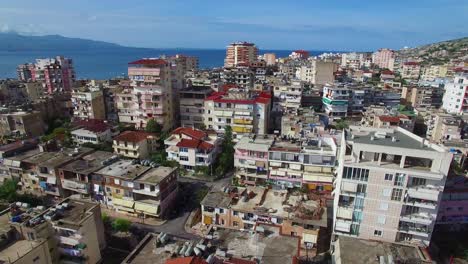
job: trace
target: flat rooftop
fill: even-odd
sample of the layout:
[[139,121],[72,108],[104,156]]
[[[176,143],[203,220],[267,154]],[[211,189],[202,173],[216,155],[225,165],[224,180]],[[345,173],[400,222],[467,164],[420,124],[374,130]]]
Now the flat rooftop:
[[13,263],[22,257],[28,254],[35,248],[41,245],[45,241],[39,240],[30,241],[28,240],[18,240],[16,241],[0,251],[0,263]]
[[299,238],[290,236],[283,236],[279,234],[279,229],[276,227],[261,225],[266,232],[253,235],[249,232],[244,232],[227,229],[218,228],[213,234],[214,239],[210,243],[219,248],[227,249],[227,256],[243,258],[258,258],[260,263],[277,264],[288,264],[293,263],[293,257],[297,256],[299,252]]
[[[385,261],[384,263],[432,263],[425,255],[423,251],[418,247],[398,244],[374,241],[360,239],[342,236],[340,236],[338,240],[339,251],[340,253],[341,263],[381,263],[377,257],[383,257]],[[393,260],[392,262],[389,261],[389,258]],[[355,253],[359,251],[359,255]]]
[[254,138],[246,137],[242,137],[235,146],[235,148],[240,149],[256,151],[260,151],[267,152],[272,144],[274,140],[272,137],[268,136],[264,137],[263,135],[258,135]]
[[231,203],[231,199],[228,194],[220,190],[210,190],[204,198],[201,203],[202,205],[217,208],[227,208]]
[[116,162],[101,169],[95,173],[101,175],[115,177],[132,180],[141,175],[146,171],[150,170],[150,167],[145,166],[138,164],[131,164],[135,161],[131,160],[120,160]]
[[152,184],[157,184],[160,182],[176,170],[176,168],[161,166],[156,168],[152,168],[148,171],[143,174],[143,175],[136,179],[137,182],[142,182]]
[[[416,150],[437,151],[431,147],[426,144],[429,142],[422,144],[423,139],[416,136],[412,137],[407,134],[402,132],[395,129],[385,129],[370,131],[356,129],[354,127],[348,131],[346,139],[354,143],[363,144],[376,145],[390,147],[403,148]],[[392,141],[394,137],[396,140]]]
[[[67,208],[63,209],[54,222],[57,226],[61,227],[60,226],[74,229],[80,226],[81,222],[85,219],[90,215],[90,210],[95,207],[100,205],[96,203],[82,200],[67,199],[60,203],[60,205],[66,203],[68,204]],[[45,213],[46,215],[52,211],[53,207]]]
[[103,162],[109,159],[115,155],[114,153],[110,152],[101,151],[97,151],[82,157],[81,159],[74,161],[68,164],[62,168],[63,170],[87,175],[104,167]]

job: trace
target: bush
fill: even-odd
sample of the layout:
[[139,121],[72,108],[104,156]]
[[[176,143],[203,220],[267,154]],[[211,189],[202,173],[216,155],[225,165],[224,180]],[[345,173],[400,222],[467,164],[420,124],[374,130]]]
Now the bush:
[[123,232],[127,233],[129,231],[131,224],[130,220],[118,218],[112,222],[112,229],[115,231],[119,232]]

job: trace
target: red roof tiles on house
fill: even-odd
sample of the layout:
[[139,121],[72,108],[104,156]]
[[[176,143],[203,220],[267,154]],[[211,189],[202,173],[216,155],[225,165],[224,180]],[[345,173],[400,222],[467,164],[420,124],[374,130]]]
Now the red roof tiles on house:
[[97,133],[103,132],[111,128],[111,125],[107,124],[105,120],[95,119],[90,119],[86,120],[78,120],[73,122],[72,125],[77,127],[81,127],[84,129]]
[[175,146],[179,147],[190,148],[194,149],[209,150],[213,148],[213,145],[207,142],[201,140],[193,139],[181,139],[181,141]]
[[205,138],[207,135],[207,133],[203,131],[187,127],[179,127],[172,132],[172,134],[183,134],[198,140]]
[[405,62],[404,65],[415,66],[420,64],[417,62]]
[[400,117],[394,116],[379,116],[378,118],[383,122],[398,123],[400,121]]
[[139,59],[141,60],[134,61],[127,64],[134,65],[165,65],[169,63],[165,60],[161,59]]
[[165,264],[208,264],[205,260],[199,257],[180,257],[178,258],[170,259],[166,260]]
[[114,138],[114,140],[118,141],[129,142],[136,142],[134,143],[140,142],[147,139],[150,136],[155,136],[154,134],[146,132],[140,131],[126,131],[124,132],[123,132]]

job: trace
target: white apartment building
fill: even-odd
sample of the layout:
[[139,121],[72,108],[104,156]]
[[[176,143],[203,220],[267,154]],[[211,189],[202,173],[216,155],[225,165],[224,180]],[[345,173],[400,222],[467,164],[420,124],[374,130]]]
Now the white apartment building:
[[323,94],[322,99],[323,107],[327,115],[332,119],[339,119],[348,116],[348,108],[350,99],[351,91],[349,88],[343,87],[335,86],[328,84],[323,87]]
[[164,141],[166,147],[167,159],[177,161],[184,169],[192,170],[198,166],[206,166],[211,167],[215,161],[216,157],[220,150],[219,147],[222,140],[215,133],[209,134],[203,131],[186,127],[181,127],[174,130],[169,138]]
[[273,94],[275,98],[272,111],[276,112],[280,112],[284,113],[285,112],[296,111],[301,105],[302,91],[303,93],[304,86],[303,82],[294,80],[289,83],[283,83],[274,86],[273,90]]
[[416,80],[419,79],[421,67],[418,62],[405,62],[402,67],[401,76],[403,78],[408,79],[412,79]]
[[338,167],[334,193],[333,233],[337,236],[350,236],[365,239],[389,242],[410,243],[428,247],[437,216],[438,208],[451,162],[453,156],[443,148],[431,143],[401,128],[384,129],[357,127],[353,126],[343,134]]
[[316,85],[323,85],[327,83],[334,83],[334,72],[336,67],[337,67],[335,63],[321,60],[317,60],[313,59],[305,65],[298,66],[296,69],[296,78],[303,81]]
[[455,76],[453,82],[445,84],[445,93],[443,97],[443,101],[442,108],[446,110],[449,113],[457,114],[468,113],[468,74],[466,73]]
[[204,106],[205,111],[204,116],[205,128],[212,129],[219,133],[224,133],[225,126],[231,126],[234,135],[239,137],[253,133],[258,134],[268,134],[268,125],[270,117],[270,112],[271,96],[268,92],[249,91],[237,88],[232,88],[227,91],[214,93],[205,99]]
[[73,108],[73,117],[81,119],[106,119],[105,107],[104,100],[103,91],[98,87],[86,87],[74,88],[71,96],[71,100]]
[[394,70],[395,60],[395,53],[393,50],[387,49],[383,48],[385,49],[380,49],[372,54],[372,60],[373,64],[377,65],[379,68],[384,69],[386,68],[392,71]]
[[242,183],[253,185],[257,183],[265,183],[268,178],[268,151],[274,141],[274,137],[267,135],[251,135],[253,136],[241,138],[235,146],[234,164],[235,168],[235,177]]

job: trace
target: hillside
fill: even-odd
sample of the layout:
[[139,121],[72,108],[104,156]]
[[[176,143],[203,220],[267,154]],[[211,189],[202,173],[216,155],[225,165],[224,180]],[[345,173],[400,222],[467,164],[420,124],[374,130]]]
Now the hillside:
[[70,38],[57,35],[35,36],[26,36],[15,33],[0,33],[0,51],[50,51],[59,50],[63,51],[72,50],[101,49],[125,47],[115,44],[106,42],[75,38]]
[[440,42],[426,45],[415,48],[405,49],[398,51],[398,56],[404,59],[414,58],[419,57],[421,64],[426,65],[434,65],[443,64],[448,62],[453,59],[460,59],[464,60],[468,58],[468,37],[464,38]]

